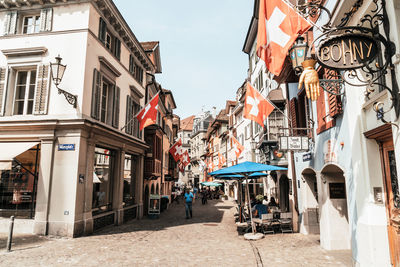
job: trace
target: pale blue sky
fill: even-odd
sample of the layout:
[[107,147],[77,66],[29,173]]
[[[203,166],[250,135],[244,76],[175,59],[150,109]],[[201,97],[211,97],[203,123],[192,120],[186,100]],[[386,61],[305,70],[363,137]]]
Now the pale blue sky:
[[243,45],[252,14],[254,0],[113,0],[139,41],[160,41],[161,57],[163,72],[157,75],[157,79],[164,88],[172,90],[178,107],[174,112],[182,118],[200,113],[203,105],[207,111],[216,106],[218,110],[225,107],[225,101],[234,99],[236,90],[243,82],[247,75],[248,63],[248,57],[242,50]]

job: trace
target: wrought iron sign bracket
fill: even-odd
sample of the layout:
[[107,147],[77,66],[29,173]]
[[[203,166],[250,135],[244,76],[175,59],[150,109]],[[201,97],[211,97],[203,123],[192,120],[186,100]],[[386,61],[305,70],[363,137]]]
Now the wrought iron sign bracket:
[[56,86],[58,90],[58,94],[62,94],[66,97],[65,98],[69,104],[71,104],[75,109],[77,106],[77,96],[70,93],[62,89],[57,86]]
[[[338,25],[331,25],[332,15],[328,9],[322,5],[320,0],[311,0],[311,2],[296,6],[297,11],[306,18],[318,18],[323,11],[328,15],[328,22],[324,25],[316,27],[323,33],[314,39],[307,52],[307,57],[311,59],[311,50],[315,44],[319,44],[315,49],[315,53],[318,63],[323,67],[340,73],[338,80],[320,80],[320,84],[323,89],[329,93],[336,95],[343,95],[344,83],[357,87],[365,87],[367,97],[378,87],[388,90],[390,92],[392,104],[388,111],[383,111],[383,103],[379,103],[379,108],[374,109],[379,119],[383,121],[383,114],[390,111],[393,107],[397,118],[399,118],[400,112],[400,95],[392,58],[395,54],[395,45],[390,39],[390,25],[386,8],[386,0],[372,0],[373,9],[368,13],[364,15],[356,26],[348,26],[347,24],[351,18],[363,4],[363,0],[357,0],[350,10],[344,16]],[[390,89],[386,84],[389,72],[391,80]]]

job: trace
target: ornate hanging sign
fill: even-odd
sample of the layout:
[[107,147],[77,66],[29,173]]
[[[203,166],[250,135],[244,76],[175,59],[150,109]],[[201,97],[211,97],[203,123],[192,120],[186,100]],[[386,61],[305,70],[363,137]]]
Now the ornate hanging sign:
[[367,35],[359,34],[344,34],[340,35],[332,36],[324,40],[319,46],[316,54],[318,63],[323,66],[330,69],[349,70],[361,68],[373,61],[378,56],[378,44],[373,38]]

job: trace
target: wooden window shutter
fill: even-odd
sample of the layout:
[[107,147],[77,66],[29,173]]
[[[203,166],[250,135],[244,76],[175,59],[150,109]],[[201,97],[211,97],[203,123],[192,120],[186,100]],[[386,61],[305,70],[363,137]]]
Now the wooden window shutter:
[[320,129],[325,126],[326,122],[326,116],[327,118],[325,103],[325,92],[320,86],[319,89],[319,94],[320,94],[316,101],[317,111],[317,115],[318,129]]
[[114,93],[113,114],[112,126],[116,128],[120,127],[119,126],[119,118],[120,100],[120,89],[119,87],[115,87]]
[[34,99],[34,109],[33,114],[38,114],[42,115],[47,114],[48,100],[50,84],[50,76],[49,65],[39,65],[37,69],[37,77],[35,94]]
[[105,43],[106,35],[106,24],[104,20],[100,17],[99,26],[99,33],[98,37],[100,41],[104,44]]
[[119,39],[116,37],[114,37],[114,55],[120,60],[121,47],[121,43]]
[[[328,93],[329,117],[334,118],[338,115],[342,113],[342,107],[341,96],[339,96],[332,94]],[[335,71],[324,68],[323,78],[331,80],[338,79],[338,73]],[[332,92],[338,93],[338,89],[336,88],[329,88]]]
[[132,134],[132,118],[133,114],[132,107],[132,100],[130,96],[128,95],[127,94],[126,111],[126,123],[125,132],[128,134]]
[[4,108],[5,103],[4,99],[6,94],[5,77],[6,79],[6,68],[0,68],[0,116],[4,116]]
[[[289,103],[289,107],[291,120],[291,124],[292,128],[298,128],[298,124],[297,107],[297,97],[296,99],[295,97],[291,99]],[[293,134],[296,135],[297,133],[297,131],[293,131]]]
[[100,111],[101,91],[101,75],[97,69],[94,69],[92,93],[91,113],[91,117],[97,120],[99,119]]
[[17,25],[17,19],[18,15],[17,11],[13,11],[6,14],[4,28],[4,35],[14,34],[16,33]]
[[41,9],[40,22],[40,31],[51,31],[52,27],[53,9],[51,8]]

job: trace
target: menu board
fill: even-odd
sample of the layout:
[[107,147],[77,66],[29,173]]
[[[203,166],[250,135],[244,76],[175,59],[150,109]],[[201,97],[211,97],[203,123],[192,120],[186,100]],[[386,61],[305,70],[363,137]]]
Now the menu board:
[[346,194],[345,183],[329,183],[329,194],[331,199],[344,199],[346,198]]

